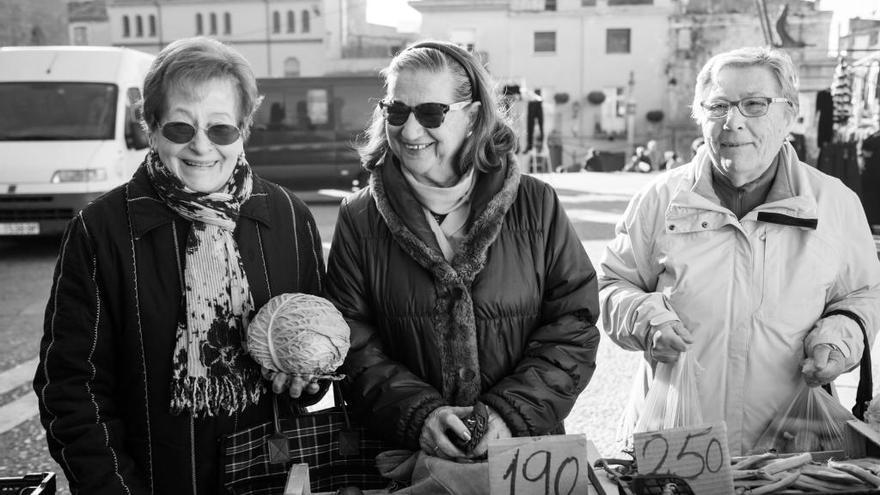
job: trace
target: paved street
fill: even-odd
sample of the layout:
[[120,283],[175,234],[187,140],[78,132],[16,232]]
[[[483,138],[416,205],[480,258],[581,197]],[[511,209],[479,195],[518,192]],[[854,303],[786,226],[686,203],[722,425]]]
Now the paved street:
[[[0,476],[18,475],[30,471],[57,471],[61,477],[60,489],[67,486],[59,469],[46,453],[44,433],[36,417],[36,401],[30,385],[36,364],[35,358],[42,329],[42,320],[58,245],[57,240],[0,240],[0,339],[5,345],[0,354],[0,446]],[[540,175],[555,187],[591,259],[597,264],[606,243],[612,238],[614,224],[624,210],[631,195],[656,175],[612,173],[585,173]],[[606,338],[601,342],[596,373],[566,422],[569,432],[582,432],[597,445],[600,452],[607,455],[616,451],[615,430],[629,391],[631,378],[641,354],[622,351]],[[316,202],[318,194],[306,195],[317,221],[326,252],[330,245],[337,209],[335,201]],[[851,376],[844,380],[844,392],[849,394],[854,381]]]

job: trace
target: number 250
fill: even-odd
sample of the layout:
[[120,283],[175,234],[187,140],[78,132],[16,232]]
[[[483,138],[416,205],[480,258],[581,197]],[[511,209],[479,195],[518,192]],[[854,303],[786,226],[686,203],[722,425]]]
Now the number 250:
[[[686,450],[691,440],[710,434],[713,429],[710,427],[702,431],[695,433],[689,433],[685,438],[675,460],[680,461],[688,457],[695,458],[694,463],[698,465],[696,473],[683,473],[679,472],[673,473],[685,479],[692,479],[697,477],[707,470],[711,473],[718,472],[724,464],[724,454],[719,440],[713,437],[708,441],[704,454],[691,450]],[[669,453],[669,444],[667,440],[661,433],[656,433],[642,445],[642,456],[644,457],[647,452],[649,445],[656,440],[662,441],[663,445],[663,452],[659,460],[656,465],[648,474],[665,474],[658,472],[660,468],[664,466]],[[717,466],[710,466],[710,456],[713,445],[717,451],[719,460]]]

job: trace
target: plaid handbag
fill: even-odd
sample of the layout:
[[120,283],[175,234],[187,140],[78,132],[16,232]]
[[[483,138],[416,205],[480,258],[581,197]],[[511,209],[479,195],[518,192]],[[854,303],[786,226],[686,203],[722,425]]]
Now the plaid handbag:
[[381,476],[377,470],[375,458],[381,452],[395,448],[392,444],[370,435],[365,428],[351,421],[335,382],[333,388],[337,406],[328,410],[301,414],[290,419],[279,419],[277,398],[273,398],[275,421],[252,427],[226,436],[222,439],[223,473],[223,484],[227,493],[231,495],[279,495],[283,493],[289,470],[293,464],[302,463],[308,464],[312,492],[331,491],[347,486],[356,486],[362,489],[386,488],[391,481]]

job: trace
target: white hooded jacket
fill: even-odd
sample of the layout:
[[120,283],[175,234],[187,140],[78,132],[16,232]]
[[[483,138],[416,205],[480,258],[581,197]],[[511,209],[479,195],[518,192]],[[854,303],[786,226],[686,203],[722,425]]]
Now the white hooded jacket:
[[867,220],[857,196],[839,181],[799,161],[788,143],[780,150],[778,170],[765,202],[738,220],[732,212],[721,206],[711,184],[711,162],[704,147],[691,163],[664,174],[634,197],[616,228],[616,238],[607,246],[599,270],[601,311],[604,329],[624,349],[645,351],[651,326],[678,319],[693,334],[694,342],[689,349],[701,369],[698,379],[704,421],[726,421],[731,455],[741,455],[750,450],[771,419],[787,405],[801,380],[800,367],[806,348],[825,342],[841,348],[850,369],[858,364],[864,346],[862,333],[856,321],[846,316],[821,317],[833,310],[847,310],[862,319],[868,331],[868,342],[873,342],[880,319],[880,266]]

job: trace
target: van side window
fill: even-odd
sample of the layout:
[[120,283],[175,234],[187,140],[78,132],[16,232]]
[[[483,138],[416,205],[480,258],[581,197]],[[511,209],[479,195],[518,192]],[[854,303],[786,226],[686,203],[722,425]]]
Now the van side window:
[[148,138],[141,124],[142,116],[142,108],[141,110],[142,98],[140,88],[132,87],[126,91],[127,98],[126,98],[125,121],[124,127],[125,131],[125,140],[128,148],[138,150],[146,148],[149,145]]

